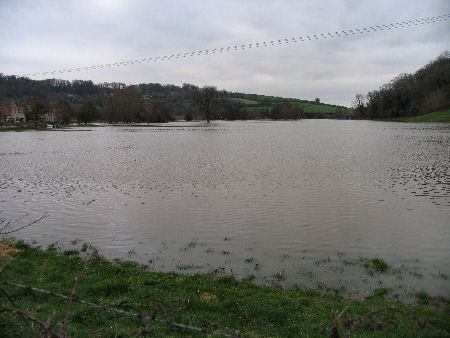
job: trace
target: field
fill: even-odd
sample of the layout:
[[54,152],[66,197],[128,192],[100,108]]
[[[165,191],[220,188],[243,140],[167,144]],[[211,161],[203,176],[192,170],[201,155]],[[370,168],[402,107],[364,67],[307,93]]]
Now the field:
[[383,120],[391,121],[410,122],[425,122],[446,123],[450,123],[450,109],[446,110],[443,110],[431,113],[413,117],[398,118],[384,119]]
[[260,103],[257,101],[246,99],[236,98],[232,98],[228,100],[230,100],[236,103],[238,103],[244,105],[257,105]]
[[345,107],[341,107],[334,105],[320,103],[316,103],[312,101],[280,97],[251,94],[243,94],[245,98],[231,98],[229,99],[235,102],[239,102],[241,105],[241,109],[245,109],[249,111],[259,111],[261,112],[270,111],[275,104],[284,104],[289,103],[302,108],[304,112],[308,113],[327,114],[335,114],[339,109],[343,113],[351,113],[352,109]]

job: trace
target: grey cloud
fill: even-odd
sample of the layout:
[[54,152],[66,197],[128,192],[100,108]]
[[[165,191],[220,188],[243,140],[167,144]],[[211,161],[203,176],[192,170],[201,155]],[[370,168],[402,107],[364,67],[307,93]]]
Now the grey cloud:
[[[450,9],[447,0],[407,1],[287,1],[95,1],[1,1],[0,6],[0,39],[5,47],[0,53],[1,72],[8,74],[23,74],[130,60],[251,43],[330,32],[351,28],[396,22],[448,13]],[[211,84],[223,89],[311,99],[319,96],[322,101],[349,105],[356,93],[375,89],[399,73],[415,71],[449,47],[448,22],[355,36],[248,50],[213,56],[199,56],[174,61],[154,62],[96,71],[58,74],[62,79],[91,79],[96,82],[117,81],[128,83],[155,82],[180,84],[190,82],[198,85]]]

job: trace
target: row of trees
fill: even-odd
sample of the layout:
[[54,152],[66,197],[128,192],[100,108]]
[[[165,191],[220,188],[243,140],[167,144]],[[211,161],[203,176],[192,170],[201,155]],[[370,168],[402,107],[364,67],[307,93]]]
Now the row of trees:
[[298,119],[302,118],[304,113],[302,108],[294,105],[292,104],[278,104],[274,106],[273,107],[270,113],[270,118],[275,119]]
[[[137,86],[121,86],[107,91],[107,104],[100,106],[88,98],[81,104],[71,104],[66,101],[49,102],[47,97],[39,93],[34,93],[25,100],[26,108],[26,119],[37,124],[45,120],[61,124],[68,124],[72,122],[87,123],[97,120],[103,120],[112,123],[123,122],[127,123],[134,122],[160,123],[174,120],[169,104],[161,99],[159,95],[150,96],[141,94],[142,89]],[[201,117],[208,122],[213,119],[232,120],[244,120],[256,117],[250,112],[241,108],[237,102],[228,98],[224,93],[211,86],[206,86],[202,88],[185,86],[186,92],[185,98],[186,120]],[[262,117],[276,119],[298,119],[303,117],[303,110],[291,103],[275,104],[271,111],[267,111]]]
[[55,103],[48,102],[44,96],[35,92],[34,94],[27,99],[25,113],[26,120],[34,122],[35,125],[41,124],[41,122],[53,122],[59,124],[68,124],[76,120],[83,123],[87,123],[98,118],[99,116],[98,109],[92,101],[87,100],[77,109],[75,109],[69,104],[60,100]]
[[[317,113],[304,113],[298,108],[294,108],[304,103],[314,103],[305,100],[290,99],[252,94],[236,93],[224,91],[219,91],[214,87],[207,86],[202,88],[189,84],[184,84],[180,86],[149,83],[130,86],[116,82],[95,84],[91,81],[78,80],[70,81],[56,79],[34,80],[27,78],[0,74],[0,106],[14,103],[20,106],[31,106],[27,119],[35,120],[44,115],[46,111],[55,112],[59,121],[63,123],[76,120],[83,122],[88,122],[99,119],[111,122],[164,122],[172,120],[176,116],[184,116],[186,120],[203,118],[209,121],[213,119],[237,120],[269,118],[278,119],[294,119],[302,117],[326,117]],[[320,101],[316,99],[314,104],[321,105]]]
[[92,100],[85,100],[83,104],[79,105],[72,105],[61,100],[51,104],[43,95],[35,93],[27,99],[26,119],[37,122],[41,121],[45,118],[61,124],[68,124],[74,121],[81,123],[88,123],[97,120],[104,120],[111,123],[124,122],[167,122],[173,118],[164,104],[158,101],[148,102],[144,101],[138,90],[134,87],[126,87],[122,89],[114,89],[110,96],[109,101],[105,106],[101,107],[97,106]]
[[354,102],[355,116],[365,118],[375,118],[396,117],[413,116],[432,112],[450,108],[450,52],[446,51],[437,58],[413,74],[401,74],[388,83],[383,85],[377,90],[370,92],[365,96],[361,94],[357,94]]

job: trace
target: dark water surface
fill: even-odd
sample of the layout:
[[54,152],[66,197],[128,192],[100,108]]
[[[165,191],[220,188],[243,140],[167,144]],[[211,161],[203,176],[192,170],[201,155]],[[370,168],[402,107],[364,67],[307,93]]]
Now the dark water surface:
[[[18,238],[35,241],[44,246],[56,241],[64,250],[87,242],[99,248],[105,256],[132,259],[148,264],[151,268],[189,273],[214,271],[244,277],[255,275],[260,282],[270,283],[274,281],[290,285],[345,287],[347,292],[370,293],[375,287],[388,286],[406,293],[423,289],[433,294],[450,296],[450,124],[415,124],[365,121],[304,120],[276,122],[252,122],[175,123],[158,127],[132,126],[86,128],[64,131],[0,133],[0,218],[13,220],[23,216],[15,225],[23,225],[46,212],[49,216],[41,222],[14,234]],[[384,274],[367,269],[367,259],[381,257],[391,266]]]

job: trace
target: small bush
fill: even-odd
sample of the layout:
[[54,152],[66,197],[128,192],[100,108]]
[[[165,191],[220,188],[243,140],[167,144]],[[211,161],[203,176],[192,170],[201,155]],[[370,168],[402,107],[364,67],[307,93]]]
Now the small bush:
[[431,302],[432,298],[431,296],[424,291],[419,291],[421,292],[416,293],[416,298],[420,304],[429,304]]
[[380,272],[384,272],[388,269],[389,265],[382,259],[378,258],[371,259],[372,265],[375,271]]
[[372,294],[371,298],[383,298],[387,296],[391,291],[391,289],[387,287],[381,287],[374,289],[374,290]]
[[63,253],[64,256],[77,256],[79,253],[79,251],[77,250],[65,250]]

